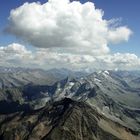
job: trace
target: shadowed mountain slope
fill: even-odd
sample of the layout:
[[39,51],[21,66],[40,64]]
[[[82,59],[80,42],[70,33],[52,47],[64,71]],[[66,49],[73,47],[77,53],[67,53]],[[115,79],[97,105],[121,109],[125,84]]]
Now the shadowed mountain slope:
[[4,114],[0,116],[0,136],[1,140],[37,140],[139,140],[139,136],[137,132],[133,131],[130,129],[108,119],[102,115],[95,109],[83,102],[79,102],[71,100],[71,99],[66,98],[62,100],[57,102],[51,103],[47,103],[47,105],[39,110],[27,112],[21,112],[8,115],[4,115]]

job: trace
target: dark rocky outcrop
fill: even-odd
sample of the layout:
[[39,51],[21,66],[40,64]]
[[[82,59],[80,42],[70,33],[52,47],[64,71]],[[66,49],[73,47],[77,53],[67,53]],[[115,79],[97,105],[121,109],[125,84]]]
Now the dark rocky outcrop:
[[3,140],[123,140],[121,139],[130,140],[137,140],[140,138],[138,133],[132,133],[131,129],[130,129],[108,119],[102,115],[95,109],[94,109],[85,103],[83,102],[79,102],[71,100],[71,99],[66,98],[62,100],[57,102],[51,103],[47,103],[46,106],[41,109],[34,111],[26,112],[22,112],[6,115],[1,115],[0,118],[0,139]]

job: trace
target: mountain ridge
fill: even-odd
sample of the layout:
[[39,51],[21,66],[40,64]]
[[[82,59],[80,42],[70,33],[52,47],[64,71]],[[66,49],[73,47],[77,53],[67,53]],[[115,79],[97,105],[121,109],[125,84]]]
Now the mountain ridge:
[[[28,113],[22,113],[14,114],[10,120],[6,117],[7,123],[4,119],[5,123],[1,122],[1,128],[2,132],[1,134],[1,138],[6,139],[6,138],[10,140],[15,139],[27,139],[32,140],[30,139],[41,140],[61,140],[59,139],[66,140],[64,139],[71,140],[97,140],[95,139],[102,140],[106,139],[111,140],[120,140],[124,138],[124,139],[129,140],[133,139],[134,140],[138,140],[138,134],[130,129],[127,128],[115,122],[113,122],[105,117],[98,113],[96,109],[94,109],[87,104],[83,102],[79,102],[66,98],[64,99],[50,104],[49,103],[44,107],[38,110]],[[28,123],[28,129],[23,129]],[[18,131],[19,127],[23,131]]]
[[[40,112],[39,109],[44,108],[48,103],[51,107],[51,104],[65,100],[66,97],[68,100],[79,103],[83,102],[98,112],[101,116],[106,118],[108,122],[118,124],[122,126],[132,133],[132,135],[138,134],[139,136],[140,130],[140,91],[139,86],[138,88],[139,83],[140,73],[131,72],[123,71],[99,71],[93,73],[86,76],[85,75],[78,77],[68,76],[63,79],[57,80],[52,85],[48,85],[46,81],[44,84],[40,83],[40,79],[43,78],[38,76],[38,83],[35,83],[33,78],[33,83],[28,83],[24,85],[16,87],[16,86],[9,87],[5,87],[0,89],[0,116],[13,114],[17,112],[20,118],[22,112],[31,114],[32,110]],[[35,77],[36,72],[31,74]],[[106,123],[105,121],[102,123]],[[78,126],[73,126],[76,127]],[[111,128],[106,128],[109,129]],[[13,82],[14,85],[14,81]]]

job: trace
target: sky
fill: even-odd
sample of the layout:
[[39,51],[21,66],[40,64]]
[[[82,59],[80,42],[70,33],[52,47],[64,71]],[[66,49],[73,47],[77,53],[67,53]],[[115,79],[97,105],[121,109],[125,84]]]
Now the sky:
[[12,1],[5,0],[1,0],[0,9],[0,66],[18,66],[49,69],[56,67],[60,68],[62,67],[74,69],[128,69],[126,70],[140,69],[140,38],[139,40],[140,32],[139,28],[140,22],[139,14],[140,12],[140,0],[116,0],[118,1],[110,0],[94,0],[89,2],[85,0],[78,1],[60,0],[49,0],[49,2],[45,0],[10,0]]

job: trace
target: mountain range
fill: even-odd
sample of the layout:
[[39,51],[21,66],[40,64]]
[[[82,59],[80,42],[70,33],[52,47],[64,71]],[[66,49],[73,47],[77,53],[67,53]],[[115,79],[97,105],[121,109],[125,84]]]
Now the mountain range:
[[0,138],[3,139],[14,140],[31,139],[61,140],[112,140],[140,140],[140,89],[139,85],[140,79],[140,71],[114,71],[110,70],[108,71],[104,70],[91,73],[81,72],[75,72],[65,69],[53,69],[48,71],[37,69],[9,68],[1,68],[0,69]]

